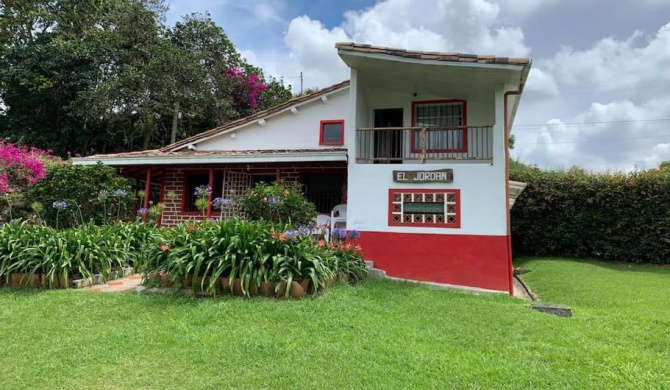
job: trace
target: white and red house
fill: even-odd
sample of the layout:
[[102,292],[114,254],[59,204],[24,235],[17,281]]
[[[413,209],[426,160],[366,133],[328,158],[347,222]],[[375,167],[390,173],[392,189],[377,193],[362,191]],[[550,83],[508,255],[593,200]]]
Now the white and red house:
[[[319,212],[327,215],[338,204],[347,203],[346,228],[359,230],[364,254],[389,276],[513,293],[509,209],[524,185],[508,181],[508,137],[531,64],[529,59],[411,51],[339,42],[335,48],[351,70],[350,80],[329,87],[156,150],[92,156],[74,159],[74,164],[94,164],[100,162],[116,167],[121,174],[135,179],[147,190],[144,202],[162,201],[167,205],[161,224],[173,225],[185,220],[203,218],[194,206],[194,188],[209,183],[214,190],[212,196],[232,197],[259,181],[296,181],[302,183],[306,197],[315,203]],[[168,200],[168,191],[177,195]],[[207,217],[217,213],[207,210]]]

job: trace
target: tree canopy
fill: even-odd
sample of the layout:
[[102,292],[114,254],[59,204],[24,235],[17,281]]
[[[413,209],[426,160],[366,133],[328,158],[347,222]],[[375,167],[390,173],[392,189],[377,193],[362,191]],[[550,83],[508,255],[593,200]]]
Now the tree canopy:
[[275,79],[267,79],[259,69],[243,59],[223,30],[206,14],[190,14],[172,26],[165,25],[166,1],[161,0],[5,0],[0,5],[0,137],[14,142],[52,149],[62,155],[68,152],[86,154],[116,152],[158,147],[280,103],[291,97],[290,87]]

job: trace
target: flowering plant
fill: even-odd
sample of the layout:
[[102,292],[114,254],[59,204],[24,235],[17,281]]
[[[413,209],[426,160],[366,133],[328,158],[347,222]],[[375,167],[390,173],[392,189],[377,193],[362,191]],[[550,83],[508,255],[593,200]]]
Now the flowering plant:
[[209,197],[212,192],[212,187],[208,184],[206,185],[202,185],[195,188],[194,194],[196,197],[195,205],[201,212],[203,216],[206,214],[209,204]]
[[231,95],[236,111],[242,114],[248,114],[257,109],[258,103],[259,95],[269,87],[264,83],[259,76],[255,74],[247,75],[244,69],[234,66],[227,69],[225,73],[231,84]]
[[251,221],[258,221],[262,220],[280,224],[289,224],[295,227],[306,226],[310,224],[316,215],[316,210],[315,206],[304,198],[299,184],[290,183],[277,183],[271,184],[259,183],[253,188],[248,190],[236,199],[242,213],[246,214]]

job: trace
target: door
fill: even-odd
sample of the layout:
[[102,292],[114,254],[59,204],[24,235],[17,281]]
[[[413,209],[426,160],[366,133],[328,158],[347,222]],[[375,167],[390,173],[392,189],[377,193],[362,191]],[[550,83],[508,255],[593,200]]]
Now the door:
[[[402,163],[402,159],[404,150],[403,135],[403,130],[374,130],[374,146],[373,157],[375,158],[374,163]],[[374,109],[374,128],[403,127],[403,108],[393,108],[389,109]]]
[[337,173],[307,173],[302,175],[302,180],[304,195],[307,200],[315,204],[318,213],[329,214],[334,207],[342,202],[343,194],[343,187],[345,179],[343,174]]

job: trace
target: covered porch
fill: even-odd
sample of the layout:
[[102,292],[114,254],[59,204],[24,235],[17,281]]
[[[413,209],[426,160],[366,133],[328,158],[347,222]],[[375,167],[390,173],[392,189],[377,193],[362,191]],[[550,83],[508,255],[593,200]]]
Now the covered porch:
[[[173,226],[182,222],[210,218],[229,218],[235,213],[234,208],[221,211],[212,207],[212,200],[218,197],[233,199],[259,183],[289,182],[301,184],[305,198],[314,204],[322,222],[336,207],[347,203],[347,162],[346,149],[320,149],[315,150],[220,152],[171,152],[147,151],[81,158],[76,163],[83,165],[95,164],[99,162],[115,167],[120,174],[131,179],[137,191],[144,190],[144,198],[139,201],[137,207],[149,207],[160,202],[166,206],[159,224],[163,226]],[[212,188],[205,216],[195,205],[195,188],[207,184]]]

